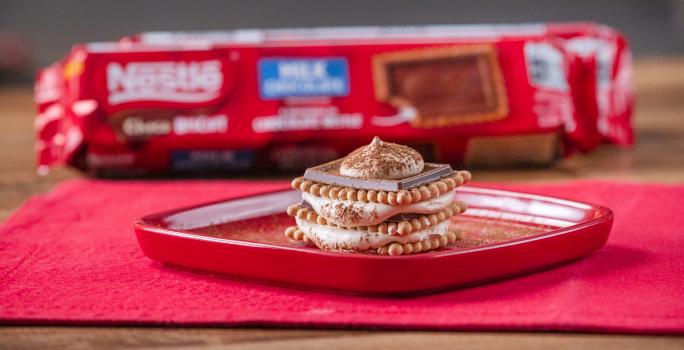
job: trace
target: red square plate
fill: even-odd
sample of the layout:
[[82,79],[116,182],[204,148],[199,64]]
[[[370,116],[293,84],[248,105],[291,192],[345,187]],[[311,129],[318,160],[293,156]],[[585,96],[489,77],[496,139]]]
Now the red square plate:
[[454,228],[462,231],[462,239],[452,246],[438,251],[402,256],[382,256],[369,253],[348,253],[326,252],[286,238],[283,233],[285,228],[293,224],[293,220],[284,213],[288,205],[300,201],[302,195],[298,191],[286,190],[221,201],[147,216],[136,221],[135,226],[138,241],[144,253],[151,259],[168,264],[225,275],[237,279],[290,287],[329,290],[354,294],[405,295],[429,292],[470,285],[537,271],[584,256],[604,245],[612,228],[613,214],[608,208],[579,202],[537,195],[466,186],[457,189],[457,199],[468,203],[469,210],[453,219]]

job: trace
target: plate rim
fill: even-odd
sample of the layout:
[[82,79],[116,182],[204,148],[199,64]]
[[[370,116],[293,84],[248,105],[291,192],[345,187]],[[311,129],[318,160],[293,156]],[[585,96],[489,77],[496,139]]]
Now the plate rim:
[[552,196],[494,188],[478,185],[461,186],[471,192],[503,195],[511,197],[534,199],[554,202],[568,206],[581,206],[588,210],[592,209],[601,214],[597,217],[566,227],[562,227],[520,238],[488,245],[455,249],[447,249],[417,254],[395,256],[375,255],[371,254],[327,251],[305,247],[288,246],[224,238],[214,237],[180,229],[176,230],[151,224],[154,221],[158,221],[166,216],[221,203],[289,191],[295,191],[288,186],[281,189],[274,189],[223,199],[195,204],[145,215],[132,221],[137,236],[142,232],[173,236],[179,238],[210,242],[228,245],[270,250],[277,249],[303,254],[309,254],[322,257],[370,260],[385,260],[389,259],[406,260],[412,260],[433,258],[437,259],[498,249],[556,237],[567,234],[606,222],[613,222],[614,214],[611,209],[602,205]]

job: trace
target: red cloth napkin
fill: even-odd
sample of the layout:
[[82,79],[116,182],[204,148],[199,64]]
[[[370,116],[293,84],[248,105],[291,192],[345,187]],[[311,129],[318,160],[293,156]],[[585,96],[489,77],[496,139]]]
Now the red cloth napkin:
[[367,298],[287,289],[240,282],[178,270],[147,259],[139,249],[131,225],[132,220],[145,214],[185,205],[285,187],[285,182],[229,181],[118,181],[76,180],[61,184],[51,192],[31,199],[0,228],[0,323],[257,325],[486,330],[546,330],[684,334],[684,211],[684,185],[655,185],[600,182],[578,182],[542,185],[512,185],[505,188],[558,196],[603,204],[613,209],[616,215],[613,232],[606,246],[588,257],[574,263],[543,272],[471,288],[412,298],[396,299]]

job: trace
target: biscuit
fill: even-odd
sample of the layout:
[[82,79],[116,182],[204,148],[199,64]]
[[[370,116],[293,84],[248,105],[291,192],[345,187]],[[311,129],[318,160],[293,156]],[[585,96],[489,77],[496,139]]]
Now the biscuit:
[[377,99],[388,103],[397,108],[412,106],[417,110],[417,117],[410,122],[417,127],[437,127],[488,122],[505,118],[509,113],[507,96],[502,73],[497,56],[497,49],[492,45],[466,45],[398,51],[379,54],[373,57],[373,70],[375,94]]

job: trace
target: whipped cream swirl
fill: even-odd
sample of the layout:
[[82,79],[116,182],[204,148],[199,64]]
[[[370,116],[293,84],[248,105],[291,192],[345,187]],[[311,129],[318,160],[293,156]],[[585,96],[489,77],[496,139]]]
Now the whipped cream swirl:
[[415,150],[409,147],[397,144],[382,141],[376,136],[369,145],[358,148],[347,156],[340,166],[340,174],[347,176],[356,178],[392,180],[397,179],[402,179],[419,174],[423,171],[424,163],[422,156]]

